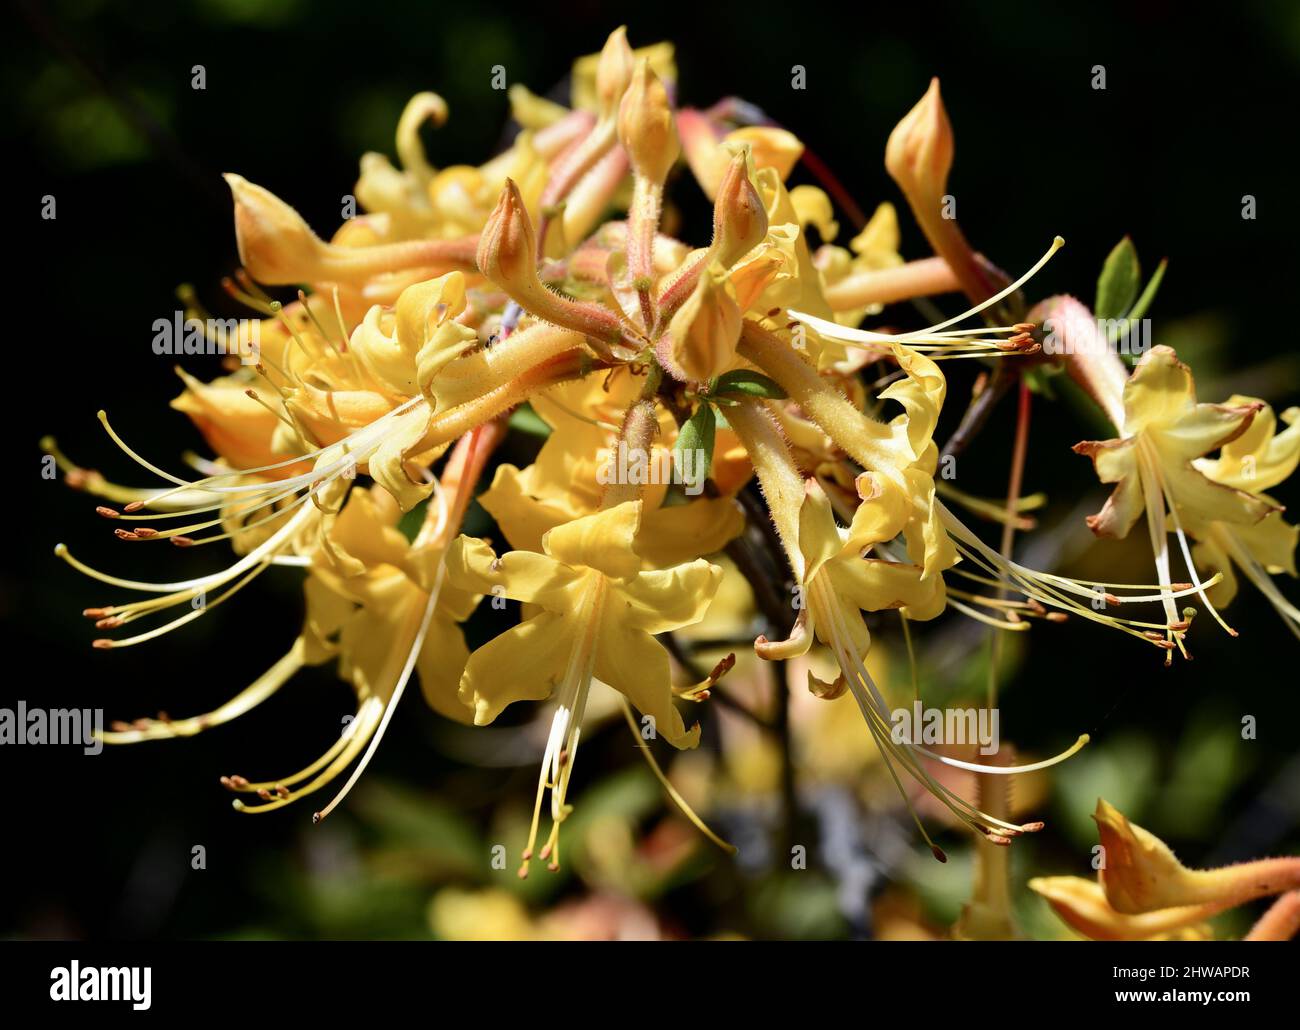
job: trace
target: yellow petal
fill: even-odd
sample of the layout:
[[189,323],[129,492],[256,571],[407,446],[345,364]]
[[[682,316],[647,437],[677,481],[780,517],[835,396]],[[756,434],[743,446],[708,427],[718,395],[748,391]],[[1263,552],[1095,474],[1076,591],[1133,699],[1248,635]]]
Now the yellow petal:
[[370,567],[386,564],[400,566],[406,558],[408,547],[407,538],[396,528],[401,512],[391,494],[381,489],[354,488],[350,493],[343,510],[334,521],[329,533],[331,543]]
[[1194,545],[1192,551],[1196,567],[1211,576],[1216,573],[1222,575],[1220,581],[1206,590],[1206,594],[1211,604],[1218,609],[1224,609],[1235,597],[1238,590],[1238,582],[1235,572],[1234,565],[1226,551],[1212,538],[1203,538]]
[[641,715],[653,718],[656,733],[677,748],[689,748],[698,745],[700,731],[698,723],[688,730],[673,703],[669,656],[661,645],[645,632],[626,625],[617,607],[607,608],[599,631],[594,670],[595,677],[624,694]]
[[1171,466],[1164,466],[1163,471],[1180,512],[1186,510],[1200,520],[1220,521],[1245,526],[1254,524],[1278,508],[1269,499],[1215,483],[1186,462]]
[[906,412],[907,435],[914,454],[921,455],[930,443],[946,393],[946,379],[936,363],[929,358],[905,347],[896,345],[892,349],[901,369],[907,374],[906,378],[893,383],[879,394],[881,398],[895,400],[903,406]]
[[703,617],[716,593],[722,577],[722,568],[700,559],[667,570],[644,572],[626,582],[612,585],[611,612],[628,626],[653,634],[666,632],[696,623]]
[[1300,537],[1300,527],[1285,522],[1279,514],[1273,513],[1254,524],[1233,527],[1232,533],[1253,558],[1273,574],[1284,572],[1292,576],[1297,576],[1296,557],[1297,542]]
[[1124,434],[1129,437],[1151,426],[1157,427],[1170,424],[1190,413],[1196,403],[1194,383],[1190,368],[1178,360],[1172,348],[1157,345],[1144,354],[1125,385],[1123,395],[1125,417]]
[[352,683],[360,701],[374,696],[386,701],[392,696],[415,641],[426,605],[426,596],[408,583],[404,589],[394,590],[385,604],[358,608],[346,621],[340,634],[340,676]]
[[701,498],[688,503],[659,507],[645,513],[636,544],[637,552],[653,567],[666,568],[688,561],[695,556],[720,551],[743,531],[745,523],[743,512],[736,501],[729,497],[716,498]]
[[838,234],[838,224],[834,219],[834,210],[830,199],[824,191],[816,187],[808,185],[799,185],[790,190],[790,200],[796,211],[801,225],[814,225],[825,244],[832,242]]
[[912,512],[911,500],[896,480],[878,473],[865,472],[857,477],[856,484],[861,502],[855,512],[849,528],[848,540],[854,550],[860,553],[873,545],[890,541],[902,531]]
[[474,723],[481,726],[491,723],[506,706],[516,701],[546,699],[565,672],[572,648],[574,634],[578,628],[573,618],[551,612],[543,612],[498,635],[470,655],[460,681],[459,699],[474,709]]
[[943,610],[945,599],[942,577],[922,578],[922,570],[915,565],[846,556],[827,567],[837,597],[848,600],[860,610],[873,611],[907,608],[909,616],[920,619],[931,619]]
[[627,501],[610,509],[575,520],[550,530],[543,539],[543,548],[548,555],[569,565],[594,569],[614,579],[626,579],[637,574],[641,568],[641,560],[633,548],[633,542],[640,524],[642,501]]
[[511,551],[498,558],[486,541],[461,535],[450,544],[445,561],[448,579],[454,586],[479,594],[501,596],[537,605],[549,611],[564,612],[576,610],[580,590],[588,575],[584,570],[572,568],[546,555],[523,551]]
[[474,711],[458,694],[461,677],[469,658],[469,652],[459,626],[449,619],[436,613],[429,623],[416,666],[422,693],[428,705],[441,715],[459,722],[468,723],[473,721]]
[[1164,459],[1168,461],[1190,461],[1233,441],[1249,429],[1259,408],[1253,405],[1235,406],[1208,404],[1198,404],[1170,424],[1148,427],[1147,432]]
[[[1276,431],[1277,418],[1270,407],[1264,404],[1243,434],[1223,445],[1219,458],[1197,460],[1196,467],[1214,481],[1243,490],[1257,492],[1270,489],[1290,476],[1300,462],[1300,408],[1289,408],[1280,415],[1288,427],[1282,433]],[[1227,403],[1231,408],[1262,403],[1259,399],[1235,394]]]
[[[280,423],[275,412],[247,395],[248,382],[234,377],[220,378],[206,385],[178,368],[178,373],[186,384],[186,390],[171,402],[171,407],[188,415],[213,451],[235,468],[257,468],[278,463],[283,458],[272,450],[272,435]],[[278,400],[270,389],[256,390],[274,408],[278,407]],[[298,474],[302,467],[286,467],[272,472],[277,477]]]
[[419,405],[399,416],[367,463],[369,474],[396,499],[402,511],[408,511],[431,493],[433,484],[415,480],[407,469],[407,460],[416,449],[427,431],[431,416],[426,406]]
[[937,578],[939,573],[955,565],[959,559],[955,546],[945,527],[930,474],[917,467],[904,470],[903,478],[910,491],[914,515],[903,528],[909,558],[922,568],[922,581]]
[[825,492],[816,480],[807,480],[805,486],[805,495],[799,510],[798,523],[799,548],[804,561],[803,583],[810,583],[823,565],[846,550],[846,541],[836,524],[832,506]]
[[1227,907],[1217,904],[1178,907],[1131,915],[1121,914],[1110,907],[1100,883],[1078,877],[1062,876],[1033,878],[1027,886],[1044,897],[1056,912],[1072,929],[1093,940],[1147,940],[1168,934],[1201,922]]
[[1087,523],[1090,529],[1099,536],[1118,538],[1125,537],[1144,510],[1145,505],[1134,440],[1112,439],[1104,441],[1085,441],[1075,445],[1073,451],[1091,457],[1100,482],[1117,484],[1100,512],[1087,518]]
[[539,478],[536,463],[523,470],[510,465],[498,465],[491,487],[477,498],[493,518],[514,549],[541,552],[543,536],[554,527],[589,513],[575,507],[573,497],[565,491],[545,492],[530,485]]
[[804,150],[803,145],[795,135],[784,129],[768,126],[748,126],[731,131],[724,138],[723,143],[747,145],[751,148],[755,169],[773,168],[783,182],[789,177]]

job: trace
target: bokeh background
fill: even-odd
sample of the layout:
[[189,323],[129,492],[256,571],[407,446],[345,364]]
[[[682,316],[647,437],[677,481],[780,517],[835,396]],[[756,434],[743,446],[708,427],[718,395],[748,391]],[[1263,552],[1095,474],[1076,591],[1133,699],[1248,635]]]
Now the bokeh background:
[[[138,483],[94,418],[105,407],[123,434],[169,468],[200,438],[165,402],[179,390],[169,360],[151,353],[152,321],[176,310],[175,287],[188,281],[217,313],[236,314],[217,284],[237,263],[223,171],[235,170],[290,200],[321,233],[332,231],[364,150],[392,153],[395,121],[412,92],[433,88],[450,103],[451,122],[425,140],[434,165],[483,161],[506,139],[507,96],[490,88],[492,65],[538,92],[562,98],[571,58],[594,51],[624,17],[633,43],[676,42],[681,101],[701,106],[737,93],[800,134],[867,209],[896,195],[881,163],[886,134],[937,73],[958,137],[952,188],[967,236],[1008,270],[1026,268],[1058,232],[1069,244],[1031,288],[1091,297],[1103,256],[1127,232],[1149,271],[1167,255],[1169,271],[1152,315],[1156,337],[1194,365],[1203,399],[1253,392],[1281,407],[1300,400],[1300,363],[1287,319],[1297,277],[1293,131],[1300,76],[1300,6],[1241,2],[1205,18],[1174,2],[1095,3],[1071,12],[1040,4],[652,5],[631,16],[581,2],[503,10],[495,5],[225,0],[160,5],[68,0],[14,4],[6,13],[2,139],[11,177],[9,446],[10,517],[0,590],[6,654],[0,705],[104,707],[109,718],[207,710],[240,689],[288,649],[301,611],[296,575],[278,569],[235,602],[147,648],[95,653],[81,608],[110,600],[51,555],[57,540],[104,568],[128,567],[89,498],[41,478],[37,439],[51,432],[80,463]],[[341,813],[313,829],[309,803],[257,818],[232,813],[219,774],[282,775],[315,757],[351,710],[350,692],[326,670],[310,670],[253,715],[199,738],[82,755],[76,748],[0,748],[4,790],[0,934],[24,937],[744,936],[766,938],[931,935],[950,926],[969,887],[969,851],[958,834],[943,835],[954,860],[941,867],[913,839],[904,814],[840,725],[796,703],[793,807],[769,736],[706,710],[704,755],[674,770],[721,831],[743,846],[739,860],[720,855],[668,809],[619,720],[600,724],[583,743],[567,871],[518,883],[513,871],[540,754],[534,711],[511,712],[490,735],[470,740],[407,696],[365,781]],[[1270,608],[1248,588],[1229,611],[1242,637],[1232,642],[1203,619],[1192,636],[1196,660],[1165,670],[1151,651],[1087,625],[1040,626],[1021,647],[1003,687],[1003,736],[1040,755],[1089,730],[1095,744],[1025,792],[1049,828],[1013,848],[1016,885],[1033,873],[1088,873],[1092,806],[1100,794],[1172,843],[1189,864],[1218,863],[1300,848],[1300,709],[1293,639]],[[1040,531],[1020,542],[1017,554],[1080,574],[1149,576],[1142,540],[1094,547],[1081,520],[1105,495],[1070,444],[1094,432],[1069,405],[1037,405],[1025,489],[1050,495]],[[950,619],[920,630],[923,684],[933,704],[978,699],[985,670],[984,636]],[[961,489],[992,497],[1004,491],[1013,417],[1007,405],[959,464]],[[1064,933],[1039,900],[1019,890],[1022,925],[1035,937]],[[688,232],[703,233],[704,205],[687,179],[677,187]],[[897,639],[882,633],[881,656],[895,687],[908,676]],[[144,548],[129,568],[164,574],[177,557]],[[769,683],[737,678],[736,695],[762,712]],[[969,392],[973,367],[952,371],[953,415]],[[809,869],[792,873],[784,849],[791,839],[809,847]],[[905,255],[923,255],[921,234],[905,214]],[[216,359],[185,359],[195,375],[216,375]],[[491,847],[509,844],[507,869],[490,867]],[[1240,719],[1255,716],[1259,738],[1241,741]],[[794,64],[807,68],[807,90],[790,89]],[[1222,918],[1219,932],[1235,933],[1249,912]],[[57,198],[57,219],[40,219],[42,196]],[[1257,219],[1242,220],[1242,195],[1257,197]],[[190,869],[193,846],[206,848],[206,870]],[[1294,482],[1276,491],[1283,503],[1300,504]],[[1090,88],[1096,64],[1105,65],[1107,89]],[[190,88],[195,64],[206,68],[206,89]]]

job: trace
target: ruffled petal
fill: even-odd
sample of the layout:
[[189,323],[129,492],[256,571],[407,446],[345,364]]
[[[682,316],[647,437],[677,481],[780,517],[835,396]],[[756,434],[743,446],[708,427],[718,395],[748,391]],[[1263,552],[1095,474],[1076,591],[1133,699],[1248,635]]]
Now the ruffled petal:
[[700,733],[698,723],[687,729],[673,702],[669,656],[662,646],[644,631],[627,626],[615,609],[606,613],[601,626],[596,650],[594,676],[622,693],[641,714],[653,718],[656,733],[677,748],[691,748],[698,744]]
[[1144,510],[1145,502],[1137,464],[1134,440],[1113,439],[1105,441],[1085,441],[1075,445],[1073,451],[1091,457],[1100,482],[1117,484],[1099,513],[1087,517],[1088,527],[1098,536],[1117,538],[1125,537]]
[[665,570],[645,572],[624,583],[611,584],[612,594],[610,603],[626,625],[652,634],[672,631],[702,620],[721,582],[722,569],[701,559]]
[[1190,369],[1178,359],[1171,348],[1157,345],[1143,355],[1124,387],[1123,400],[1125,415],[1124,435],[1132,436],[1149,427],[1163,427],[1190,413],[1196,402],[1194,382]]
[[[1218,458],[1196,460],[1195,467],[1209,478],[1224,485],[1255,492],[1271,489],[1291,475],[1300,461],[1300,408],[1291,407],[1279,416],[1288,427],[1281,433],[1277,433],[1277,418],[1271,408],[1265,404],[1242,434],[1224,445]],[[1227,403],[1231,408],[1264,403],[1255,398],[1235,394]]]
[[461,701],[474,709],[474,724],[482,726],[491,723],[507,705],[517,701],[534,701],[546,699],[565,672],[573,643],[573,635],[578,629],[573,618],[551,612],[543,612],[498,635],[470,655],[460,680],[458,695]]
[[635,548],[650,566],[668,568],[689,560],[698,555],[719,552],[733,539],[743,532],[745,523],[743,511],[733,498],[701,498],[688,503],[661,507],[645,512]]
[[611,508],[556,527],[548,532],[543,540],[543,547],[548,556],[570,565],[594,569],[613,579],[628,579],[641,570],[641,560],[633,548],[633,542],[640,525],[642,501],[629,501]]
[[498,557],[486,541],[461,535],[449,546],[446,559],[447,575],[453,586],[478,594],[492,594],[538,605],[547,611],[562,612],[575,610],[579,599],[578,592],[587,575],[584,570],[572,568],[546,555],[523,551],[511,551]]

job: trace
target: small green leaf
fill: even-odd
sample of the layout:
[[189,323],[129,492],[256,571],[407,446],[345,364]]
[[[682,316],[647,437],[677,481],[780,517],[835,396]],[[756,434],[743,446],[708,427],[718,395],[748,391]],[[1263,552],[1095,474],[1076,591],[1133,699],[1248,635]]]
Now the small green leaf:
[[674,446],[674,464],[683,483],[689,486],[703,485],[710,471],[715,438],[716,420],[712,406],[706,402],[702,402],[694,413],[681,428]]
[[1130,238],[1125,236],[1108,255],[1099,277],[1094,312],[1098,319],[1117,319],[1125,316],[1137,296],[1140,279],[1140,270],[1136,250]]
[[546,438],[551,434],[551,427],[537,415],[535,411],[527,402],[517,408],[511,415],[508,421],[508,427],[535,437]]
[[1035,393],[1053,401],[1057,399],[1052,383],[1056,375],[1063,370],[1061,366],[1044,364],[1026,369],[1022,374],[1029,389]]
[[756,371],[739,369],[728,372],[717,378],[711,392],[720,395],[730,394],[773,399],[783,399],[788,396],[779,385],[768,377]]
[[1133,305],[1128,314],[1129,318],[1134,320],[1143,318],[1152,303],[1161,284],[1168,264],[1168,259],[1162,259],[1159,265],[1144,289],[1141,295]]

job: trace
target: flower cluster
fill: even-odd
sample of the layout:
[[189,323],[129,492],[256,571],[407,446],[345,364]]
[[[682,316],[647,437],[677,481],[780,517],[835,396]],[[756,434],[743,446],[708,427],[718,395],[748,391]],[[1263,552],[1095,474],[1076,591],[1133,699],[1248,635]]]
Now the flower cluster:
[[[487,725],[514,702],[555,702],[521,876],[534,858],[556,867],[589,693],[599,683],[621,694],[632,722],[679,749],[696,746],[701,728],[682,712],[708,700],[730,663],[691,683],[666,646],[675,632],[700,622],[729,576],[770,598],[756,657],[778,663],[819,650],[838,671],[807,683],[820,699],[851,695],[888,769],[994,845],[1041,827],[978,807],[944,782],[944,766],[982,775],[1026,773],[1069,755],[1025,765],[977,765],[891,734],[890,705],[868,671],[869,613],[895,613],[906,626],[953,610],[1009,633],[1074,615],[1169,653],[1183,649],[1190,618],[1174,602],[1193,595],[1213,613],[1235,590],[1234,566],[1300,626],[1269,574],[1294,570],[1295,533],[1266,494],[1300,458],[1296,410],[1284,412],[1282,433],[1264,402],[1239,396],[1222,405],[1197,404],[1187,368],[1158,346],[1132,372],[1107,349],[1073,348],[1060,360],[1116,425],[1117,439],[1079,444],[1115,492],[1091,525],[1099,535],[1123,536],[1145,510],[1159,574],[1153,586],[1087,583],[1022,565],[980,539],[944,501],[989,510],[942,483],[937,429],[947,393],[942,361],[973,358],[1023,377],[1057,362],[1041,347],[1046,318],[1084,307],[1066,296],[1029,307],[1022,289],[1063,242],[1015,282],[973,249],[944,207],[954,139],[936,82],[889,138],[885,162],[935,253],[905,261],[895,208],[884,202],[841,247],[833,183],[786,185],[807,152],[798,137],[735,100],[696,110],[678,105],[671,47],[631,48],[622,29],[573,69],[570,109],[514,87],[515,140],[483,165],[431,168],[418,134],[449,117],[443,100],[430,92],[412,98],[397,127],[398,164],[367,154],[354,192],[364,210],[325,240],[271,191],[229,174],[241,266],[227,290],[257,313],[258,361],[205,384],[187,374],[174,407],[190,417],[216,456],[182,478],[163,471],[102,423],[126,454],[164,485],[129,489],[77,467],[49,444],[73,484],[96,495],[123,541],[232,547],[235,559],[222,571],[161,584],[90,569],[60,545],[61,557],[117,593],[144,597],[87,609],[107,650],[137,645],[201,617],[274,565],[302,569],[306,618],[285,657],[228,703],[203,715],[117,724],[104,738],[116,744],[191,735],[248,712],[305,666],[334,662],[357,696],[348,730],[308,767],[276,778],[223,777],[242,812],[273,811],[351,774],[318,819],[340,802],[373,755],[413,674],[434,710],[463,724]],[[958,316],[909,333],[861,328],[887,304],[961,291],[971,306]],[[712,233],[696,245],[679,238],[669,187],[701,191],[712,204]],[[524,468],[492,459],[524,410],[547,436]],[[491,639],[471,653],[459,628],[487,598],[521,602],[521,619],[490,603]],[[461,525],[474,498],[496,520],[503,542],[463,536]],[[1173,526],[1190,582],[1175,582],[1166,538]],[[753,553],[765,544],[778,583],[766,583]],[[1115,614],[1136,603],[1162,607],[1153,620]],[[1001,519],[1019,525],[1014,499]]]

